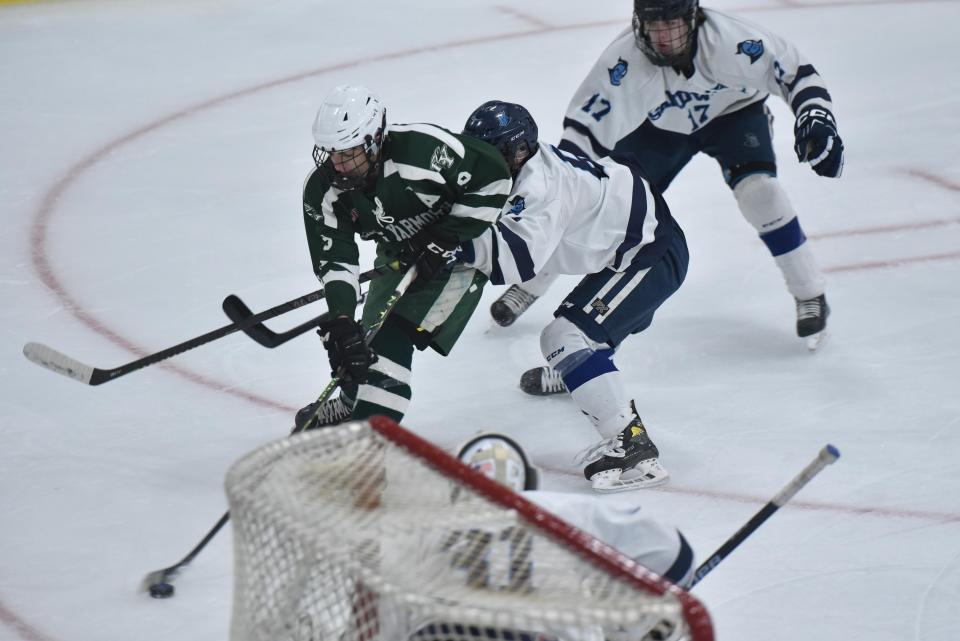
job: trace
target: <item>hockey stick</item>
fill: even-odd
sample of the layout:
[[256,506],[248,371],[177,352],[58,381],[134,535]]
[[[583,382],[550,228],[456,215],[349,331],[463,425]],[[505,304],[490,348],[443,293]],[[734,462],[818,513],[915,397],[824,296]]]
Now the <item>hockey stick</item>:
[[[108,382],[125,375],[213,341],[245,328],[234,324],[230,324],[166,349],[112,369],[102,369],[85,364],[42,343],[28,342],[23,349],[24,356],[36,364],[85,384],[93,386]],[[250,317],[248,322],[255,324],[278,316],[323,298],[325,293],[320,289],[273,307]],[[393,270],[390,265],[385,265],[360,274],[361,283]]]
[[[316,327],[327,319],[326,313],[279,334],[272,331],[262,323],[252,321],[254,314],[242,299],[232,293],[223,300],[222,305],[223,312],[249,337],[261,345],[272,349]],[[364,283],[375,277],[391,271],[399,271],[400,263],[395,261],[385,265],[381,266],[360,274],[358,283]]]
[[815,459],[762,508],[725,542],[721,545],[719,549],[698,567],[688,590],[697,584],[706,576],[724,559],[728,556],[771,516],[811,480],[828,465],[834,463],[840,456],[839,451],[833,446],[828,444],[822,448]]
[[262,346],[272,349],[318,326],[329,318],[329,313],[325,313],[279,334],[272,331],[262,323],[250,323],[250,319],[256,316],[238,296],[231,294],[224,299],[222,306],[224,313],[249,337]]
[[[227,511],[192,550],[182,559],[174,565],[148,573],[142,581],[142,588],[155,598],[168,598],[174,595],[175,589],[171,582],[179,572],[183,570],[215,536],[229,520],[230,513]],[[416,267],[410,267],[387,301],[376,319],[367,330],[364,337],[365,343],[369,346],[400,298],[416,277]],[[291,435],[310,429],[314,426],[323,404],[330,396],[339,384],[342,377],[342,369],[331,380],[321,393],[316,402],[317,408],[307,421],[293,428]]]

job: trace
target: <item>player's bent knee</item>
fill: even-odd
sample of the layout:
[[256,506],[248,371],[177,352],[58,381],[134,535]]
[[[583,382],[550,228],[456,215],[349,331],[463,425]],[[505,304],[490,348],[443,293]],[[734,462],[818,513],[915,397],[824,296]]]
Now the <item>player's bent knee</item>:
[[751,225],[762,235],[770,232],[786,225],[797,216],[786,194],[777,178],[764,173],[755,173],[740,180],[732,190],[742,214]]
[[562,374],[572,370],[592,356],[597,350],[608,349],[608,346],[597,343],[584,334],[582,330],[565,317],[557,317],[543,329],[540,336],[541,351],[548,364]]

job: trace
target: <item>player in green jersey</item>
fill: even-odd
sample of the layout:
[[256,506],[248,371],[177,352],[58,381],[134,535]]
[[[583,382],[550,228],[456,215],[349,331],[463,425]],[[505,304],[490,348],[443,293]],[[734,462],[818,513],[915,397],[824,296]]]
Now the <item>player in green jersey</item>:
[[[410,403],[412,351],[429,347],[444,355],[448,354],[479,301],[486,278],[481,272],[454,262],[459,243],[476,237],[496,221],[512,187],[511,173],[498,151],[485,143],[430,124],[387,124],[385,109],[376,95],[362,87],[340,86],[324,99],[313,125],[315,169],[306,180],[303,196],[303,213],[313,269],[323,285],[332,319],[319,329],[334,372],[342,371],[341,394],[318,407],[314,402],[297,413],[298,426],[317,413],[317,427],[382,414],[400,421]],[[360,324],[355,319],[359,290],[359,239],[376,241],[376,265],[400,261],[402,269],[371,281]],[[399,300],[369,347],[364,342],[364,325],[369,328],[410,265],[417,265],[417,281]]]

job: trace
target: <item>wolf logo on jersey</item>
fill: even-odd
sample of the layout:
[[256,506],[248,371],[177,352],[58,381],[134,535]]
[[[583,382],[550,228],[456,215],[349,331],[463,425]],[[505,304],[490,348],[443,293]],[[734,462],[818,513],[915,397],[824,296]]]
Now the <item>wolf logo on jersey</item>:
[[620,86],[622,81],[628,70],[628,63],[622,58],[618,58],[618,61],[616,65],[608,70],[611,84],[615,86]]
[[509,201],[511,205],[511,207],[507,213],[517,215],[524,210],[525,206],[525,200],[522,196],[518,195]]
[[764,46],[762,40],[745,40],[737,44],[737,54],[743,54],[749,57],[752,64],[758,61],[762,56],[764,52]]
[[431,160],[431,168],[436,171],[439,172],[444,169],[448,169],[454,165],[454,159],[451,150],[444,144],[440,144],[434,151]]

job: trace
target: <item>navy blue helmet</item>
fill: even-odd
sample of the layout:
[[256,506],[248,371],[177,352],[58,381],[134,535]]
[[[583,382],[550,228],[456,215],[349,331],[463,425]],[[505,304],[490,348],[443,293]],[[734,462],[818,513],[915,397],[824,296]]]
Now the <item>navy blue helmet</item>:
[[522,105],[494,100],[485,103],[476,109],[469,117],[462,133],[482,140],[496,147],[507,162],[513,175],[516,176],[525,161],[537,151],[538,128],[531,114]]

